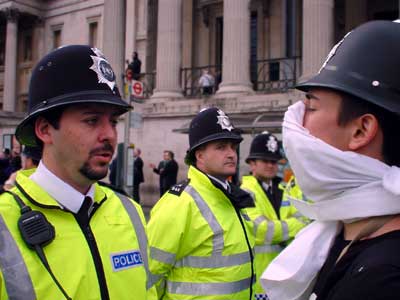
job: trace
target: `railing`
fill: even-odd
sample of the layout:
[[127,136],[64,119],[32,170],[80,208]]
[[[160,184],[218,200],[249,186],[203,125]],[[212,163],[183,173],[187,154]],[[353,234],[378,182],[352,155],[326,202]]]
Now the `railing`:
[[[206,65],[208,66],[203,66],[191,68],[181,68],[182,79],[182,83],[183,93],[185,97],[199,97],[203,95],[207,96],[215,93],[218,88],[218,86],[221,81],[221,65]],[[199,82],[204,70],[207,70],[209,74],[214,78],[214,84],[210,87],[208,91],[204,91],[202,87],[200,86]]]
[[251,80],[253,84],[253,90],[266,93],[285,92],[289,89],[294,87],[299,76],[300,57],[294,57],[292,58],[280,58],[274,59],[258,60],[251,64]]
[[[289,89],[294,87],[299,76],[300,64],[300,57],[295,57],[291,58],[282,58],[258,60],[251,64],[250,73],[253,89],[258,92],[267,93],[285,92]],[[181,68],[181,84],[184,96],[189,98],[207,96],[214,94],[218,89],[219,84],[221,81],[221,65],[209,65],[190,68]],[[141,73],[139,79],[143,84],[143,99],[150,98],[155,87],[155,81],[156,71],[149,73]],[[209,74],[213,76],[214,80],[213,86],[205,93],[199,82],[204,70],[207,70]]]

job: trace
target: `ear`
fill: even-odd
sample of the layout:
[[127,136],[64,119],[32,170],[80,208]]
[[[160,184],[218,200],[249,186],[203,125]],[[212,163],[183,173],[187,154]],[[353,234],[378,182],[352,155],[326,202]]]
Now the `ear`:
[[370,114],[364,114],[353,121],[351,135],[349,143],[349,150],[354,151],[360,150],[360,149],[365,147],[372,143],[377,136],[380,127],[378,121],[374,115]]
[[195,152],[196,162],[201,164],[203,163],[204,153],[203,149],[201,147],[199,150],[198,148]]
[[53,129],[52,125],[45,119],[42,117],[38,117],[36,121],[35,122],[35,133],[38,138],[44,143],[42,144],[51,144],[52,142],[51,128],[52,129]]

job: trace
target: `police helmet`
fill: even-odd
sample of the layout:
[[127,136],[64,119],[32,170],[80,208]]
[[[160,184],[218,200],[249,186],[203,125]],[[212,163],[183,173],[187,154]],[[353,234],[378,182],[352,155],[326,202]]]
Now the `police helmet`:
[[280,160],[282,158],[281,151],[281,145],[277,138],[273,135],[269,133],[265,132],[258,135],[254,138],[251,144],[249,156],[246,159],[246,163],[248,163],[252,160],[256,160],[256,159],[276,161]]
[[317,75],[306,81],[297,85],[296,88],[303,91],[306,91],[314,87],[323,87],[347,93],[374,104],[394,113],[400,113],[400,39],[400,24],[395,22],[387,21],[372,21],[363,24],[347,34],[340,42],[333,47]]
[[116,76],[107,60],[99,49],[84,45],[67,45],[52,51],[42,58],[35,67],[32,73],[29,89],[28,104],[28,115],[18,126],[15,133],[17,138],[21,144],[32,146],[36,146],[37,142],[34,130],[34,124],[37,117],[42,114],[52,109],[71,104],[86,103],[94,103],[114,105],[120,108],[122,114],[132,108],[121,97],[118,89],[116,85]]
[[190,124],[189,133],[189,143],[190,147],[189,152],[193,153],[195,149],[204,144],[213,141],[224,139],[228,139],[240,143],[243,139],[237,129],[235,129],[229,118],[221,109],[214,107],[211,108],[203,109],[194,117]]

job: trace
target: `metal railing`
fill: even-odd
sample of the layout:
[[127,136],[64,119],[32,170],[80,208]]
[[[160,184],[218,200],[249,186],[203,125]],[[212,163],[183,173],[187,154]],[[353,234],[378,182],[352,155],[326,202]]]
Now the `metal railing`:
[[291,58],[280,58],[272,59],[258,60],[251,64],[251,80],[253,84],[253,88],[255,91],[267,93],[285,92],[289,89],[294,87],[299,76],[300,64],[300,57],[295,57]]
[[[297,82],[300,72],[300,57],[294,57],[292,58],[282,58],[259,60],[252,62],[250,66],[250,75],[253,88],[256,92],[268,93],[285,92],[289,89],[293,88]],[[218,89],[219,84],[221,81],[221,75],[222,65],[207,65],[197,67],[181,69],[181,84],[184,96],[189,98],[194,97],[208,96],[214,94]],[[140,73],[139,81],[143,82],[144,96],[145,99],[151,97],[155,86],[156,72]],[[204,70],[207,70],[209,74],[213,76],[214,80],[212,87],[205,92],[200,85],[200,79]]]
[[[182,85],[183,93],[185,97],[196,97],[207,96],[215,93],[218,88],[218,86],[221,81],[221,65],[208,65],[206,66],[202,66],[190,68],[182,68],[181,71]],[[214,81],[212,85],[209,89],[205,90],[200,85],[200,79],[204,70],[207,70],[209,74],[213,77],[213,81]]]

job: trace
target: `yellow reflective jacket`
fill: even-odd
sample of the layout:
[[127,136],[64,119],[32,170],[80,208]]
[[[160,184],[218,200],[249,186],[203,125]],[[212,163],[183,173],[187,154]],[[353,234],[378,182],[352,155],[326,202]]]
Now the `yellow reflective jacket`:
[[[262,295],[265,293],[261,286],[259,279],[270,262],[282,251],[285,246],[297,233],[301,229],[307,224],[303,217],[298,213],[296,208],[292,205],[288,199],[288,195],[284,189],[280,210],[280,218],[279,218],[266,194],[257,179],[253,176],[243,176],[241,188],[249,192],[254,197],[256,208],[246,208],[247,214],[254,223],[254,234],[256,238],[255,255],[255,263],[257,276],[257,280],[255,290],[255,297],[262,299]],[[281,190],[284,187],[280,186]]]
[[150,251],[150,269],[152,273],[160,277],[158,284],[160,299],[204,299],[211,300],[215,299],[246,300],[251,299],[250,288],[254,281],[254,272],[252,275],[252,263],[249,247],[253,250],[254,238],[251,232],[251,222],[247,216],[242,215],[242,210],[236,210],[227,197],[221,190],[214,186],[208,177],[194,167],[190,167],[188,174],[189,180],[184,183],[173,186],[159,201],[152,210],[148,227]]
[[[51,270],[70,298],[77,300],[111,299],[115,300],[132,299],[156,299],[147,291],[148,263],[148,251],[144,217],[140,206],[125,196],[116,194],[108,188],[95,184],[94,207],[88,227],[81,229],[73,213],[62,209],[52,197],[28,177],[35,170],[19,171],[16,179],[20,187],[14,187],[11,191],[33,210],[42,212],[55,229],[55,238],[43,250]],[[0,244],[0,300],[13,299],[28,300],[41,299],[66,299],[35,251],[27,247],[18,228],[18,221],[21,216],[21,210],[13,195],[4,192],[0,197],[0,229],[2,238]],[[108,294],[108,297],[102,297],[101,287],[104,295]],[[103,276],[104,280],[98,279]]]

